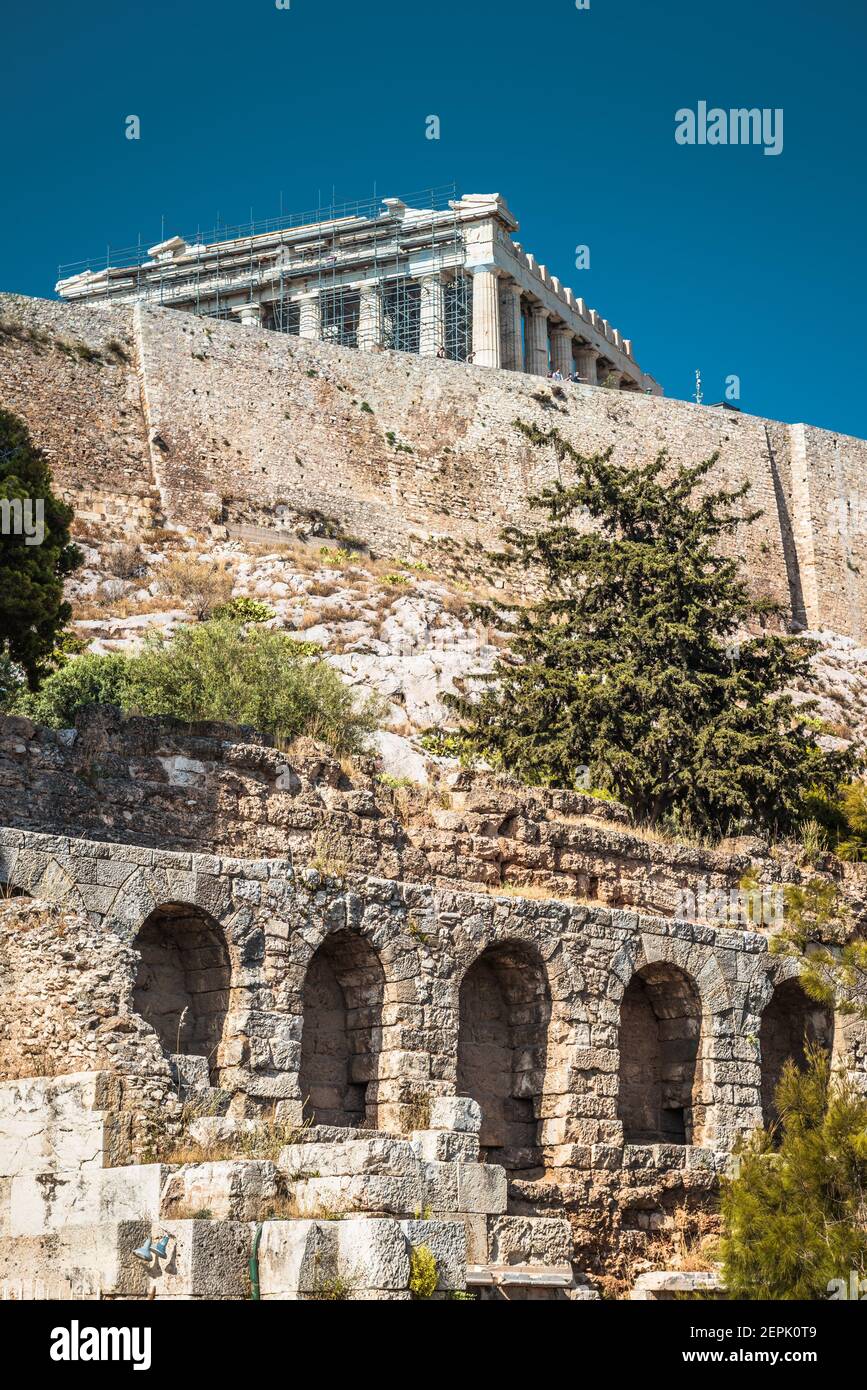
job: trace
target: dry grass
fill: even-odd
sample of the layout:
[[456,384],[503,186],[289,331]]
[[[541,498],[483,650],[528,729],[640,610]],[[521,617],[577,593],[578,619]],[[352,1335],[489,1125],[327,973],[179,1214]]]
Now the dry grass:
[[219,605],[227,602],[231,597],[234,584],[234,571],[230,562],[200,557],[194,554],[174,557],[161,566],[158,577],[161,589],[190,607],[198,619],[206,620]]
[[683,1272],[710,1272],[718,1268],[719,1254],[719,1218],[712,1213],[688,1210],[684,1207],[678,1207],[672,1212],[669,1226],[649,1243],[646,1257],[660,1268],[673,1268]]
[[149,1156],[149,1161],[176,1164],[212,1162],[235,1159],[269,1159],[275,1162],[284,1146],[299,1143],[309,1122],[299,1126],[277,1121],[272,1115],[264,1116],[252,1129],[240,1129],[225,1138],[206,1144],[196,1142],[188,1134],[189,1125],[195,1120],[212,1114],[213,1110],[190,1101],[183,1109],[181,1120],[182,1132],[176,1137],[166,1136],[158,1149]]
[[103,559],[104,568],[111,574],[122,579],[131,579],[140,575],[146,570],[146,563],[140,544],[132,540],[125,540],[111,546],[104,552]]
[[145,599],[136,599],[132,594],[114,599],[107,597],[89,595],[81,600],[73,600],[73,622],[103,618],[107,619],[120,619],[141,616],[166,610],[166,600],[162,597],[149,596]]

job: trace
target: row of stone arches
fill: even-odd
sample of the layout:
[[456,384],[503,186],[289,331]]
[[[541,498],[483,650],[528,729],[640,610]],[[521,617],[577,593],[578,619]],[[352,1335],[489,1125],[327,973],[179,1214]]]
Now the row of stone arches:
[[[481,1144],[485,1156],[514,1172],[539,1172],[542,1162],[541,1133],[553,1000],[548,971],[539,953],[525,942],[511,939],[485,948],[465,971],[458,990],[457,1093],[477,1099],[483,1113]],[[697,1144],[708,1138],[710,1016],[704,1013],[697,984],[683,968],[657,961],[634,971],[620,1001],[617,1113],[627,1143]],[[378,1117],[378,1082],[383,1045],[386,979],[381,958],[366,936],[345,927],[329,932],[307,962],[301,997],[302,1018],[299,1083],[306,1118],[328,1125],[376,1128]],[[207,1057],[212,1082],[219,1082],[219,1048],[229,1007],[232,973],[229,953],[221,927],[201,909],[175,904],[153,911],[135,938],[139,961],[132,1006],[154,1028],[165,1052]],[[759,1040],[762,1108],[766,1124],[776,1120],[773,1096],[786,1059],[804,1064],[806,1041],[831,1048],[833,1018],[807,998],[796,978],[779,983],[763,1013]]]

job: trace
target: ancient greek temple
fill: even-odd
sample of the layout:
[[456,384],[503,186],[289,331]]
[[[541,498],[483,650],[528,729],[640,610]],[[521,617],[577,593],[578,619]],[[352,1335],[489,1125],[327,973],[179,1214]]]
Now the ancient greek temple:
[[219,231],[212,239],[173,236],[145,250],[141,245],[107,256],[105,264],[62,267],[56,290],[63,300],[158,304],[242,324],[372,351],[400,351],[539,375],[555,371],[589,384],[661,395],[660,385],[637,364],[632,342],[566,287],[514,239],[519,225],[500,194],[438,197],[433,192],[423,208],[397,198],[342,206]]

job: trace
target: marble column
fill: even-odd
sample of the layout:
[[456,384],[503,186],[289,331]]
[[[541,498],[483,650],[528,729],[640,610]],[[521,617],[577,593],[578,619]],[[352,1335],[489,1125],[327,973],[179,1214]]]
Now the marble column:
[[548,371],[548,311],[542,304],[533,304],[528,321],[529,339],[527,346],[527,371],[532,374],[546,376]]
[[300,316],[299,337],[318,340],[321,335],[321,309],[319,292],[315,291],[299,297],[300,309]]
[[441,274],[432,274],[420,278],[420,319],[419,352],[421,356],[436,357],[440,349],[445,349],[445,288]]
[[245,327],[257,328],[261,327],[262,319],[262,305],[253,301],[233,308],[232,312],[239,317],[241,325]]
[[479,266],[473,270],[473,328],[472,345],[473,361],[475,365],[498,368],[501,364],[500,313],[498,275],[496,270],[489,266]]
[[555,370],[559,370],[565,379],[573,372],[573,332],[567,325],[558,325],[551,331],[552,366]]
[[598,384],[597,373],[597,363],[600,355],[597,349],[581,344],[577,349],[576,356],[577,372],[582,381],[594,386]]
[[360,349],[369,351],[381,349],[383,342],[383,324],[381,294],[379,281],[371,284],[364,284],[359,287],[359,315],[357,335],[357,342]]
[[522,290],[520,285],[513,281],[504,281],[501,285],[502,366],[508,370],[524,372],[524,356],[522,326]]
[[622,378],[622,373],[611,362],[603,362],[598,365],[598,372],[599,384],[610,389],[619,389]]

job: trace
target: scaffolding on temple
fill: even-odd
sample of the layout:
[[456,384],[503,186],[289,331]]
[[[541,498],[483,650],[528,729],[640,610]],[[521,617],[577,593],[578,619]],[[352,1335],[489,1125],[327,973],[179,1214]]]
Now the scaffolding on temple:
[[269,330],[373,350],[388,349],[468,360],[472,338],[472,284],[464,268],[465,248],[455,186],[451,184],[399,199],[320,204],[315,210],[230,227],[218,224],[209,235],[172,238],[145,252],[140,238],[134,247],[108,251],[105,262],[86,261],[58,267],[61,282],[89,273],[88,298],[182,307],[209,318],[235,318],[239,293],[264,295],[262,325]]

